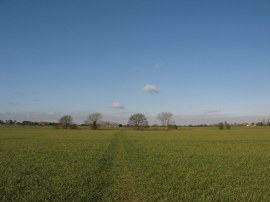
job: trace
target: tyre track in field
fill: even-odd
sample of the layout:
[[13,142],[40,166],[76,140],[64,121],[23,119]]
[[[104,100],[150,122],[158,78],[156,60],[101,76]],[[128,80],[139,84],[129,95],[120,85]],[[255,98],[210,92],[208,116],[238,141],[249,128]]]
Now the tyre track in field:
[[111,142],[107,149],[99,160],[98,165],[95,171],[94,172],[94,179],[88,179],[91,180],[87,183],[92,184],[94,184],[94,187],[91,186],[91,196],[85,201],[102,201],[104,192],[106,192],[109,187],[113,184],[113,180],[110,174],[111,173],[114,161],[117,144],[115,137]]
[[99,160],[96,169],[93,174],[94,178],[90,178],[88,182],[91,194],[88,198],[89,201],[112,201],[133,202],[137,202],[146,201],[142,196],[141,198],[137,192],[135,183],[138,183],[134,177],[136,173],[129,168],[131,167],[129,164],[132,157],[128,155],[126,149],[128,145],[124,131],[119,131],[114,134],[114,137],[108,147]]
[[128,201],[126,202],[135,201],[146,201],[141,197],[140,197],[136,190],[135,185],[135,181],[134,174],[131,170],[130,168],[128,159],[130,158],[127,153],[125,149],[126,145],[125,144],[125,137],[124,131],[119,131],[116,135],[116,144],[117,144],[114,162],[114,165],[116,170],[119,175],[115,183],[119,190],[116,201]]

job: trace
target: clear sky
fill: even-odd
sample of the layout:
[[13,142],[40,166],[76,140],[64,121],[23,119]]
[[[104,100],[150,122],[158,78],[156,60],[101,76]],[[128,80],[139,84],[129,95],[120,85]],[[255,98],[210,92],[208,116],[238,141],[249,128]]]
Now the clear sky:
[[39,0],[0,0],[0,119],[14,118],[31,120],[41,118],[51,120],[57,120],[61,114],[73,114],[82,119],[91,112],[101,112],[105,117],[114,117],[116,121],[126,119],[133,113],[141,112],[152,118],[162,111],[169,111],[182,120],[186,117],[192,122],[193,117],[201,117],[202,122],[215,121],[214,117],[248,117],[253,116],[270,117],[270,0],[215,0],[211,1],[191,0],[164,1],[152,0],[115,1],[107,0],[88,1],[54,0],[43,1]]

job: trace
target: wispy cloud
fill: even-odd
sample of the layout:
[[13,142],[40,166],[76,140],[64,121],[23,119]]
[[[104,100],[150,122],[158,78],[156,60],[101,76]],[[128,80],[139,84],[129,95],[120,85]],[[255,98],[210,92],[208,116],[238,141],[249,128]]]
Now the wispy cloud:
[[[228,115],[222,114],[218,116],[214,114],[210,116],[201,114],[199,115],[174,115],[175,124],[179,125],[200,124],[214,124],[220,122],[228,121],[230,123],[258,122],[264,119],[268,119],[270,115],[252,116],[242,116]],[[8,120],[10,119],[20,121],[18,122],[25,121],[44,121],[57,122],[60,117],[66,113],[56,112],[23,112],[19,113],[19,112],[15,113],[11,112],[0,112],[0,120]],[[102,120],[107,121],[123,123],[127,123],[129,116],[133,113],[118,111],[119,112],[113,115],[104,114]],[[79,112],[77,113],[67,113],[71,115],[75,123],[83,123],[89,114],[88,112]],[[157,124],[156,119],[156,115],[146,116],[150,124]]]
[[25,93],[21,91],[17,91],[15,94],[18,96],[24,96]]
[[151,93],[151,92],[154,93],[158,93],[159,91],[159,89],[154,85],[150,85],[148,84],[144,86],[143,91]]
[[40,99],[36,98],[37,99],[33,99],[34,102],[40,102]]
[[162,66],[161,65],[157,63],[157,64],[154,65],[155,68],[158,69]]
[[207,110],[207,113],[221,113],[221,110],[217,109],[211,109]]
[[29,114],[34,115],[42,115],[42,112],[32,112]]
[[33,89],[32,94],[37,95],[35,94],[39,94],[39,92],[35,90],[34,91]]
[[118,109],[124,109],[124,107],[121,103],[115,102],[113,102],[111,106],[113,107],[111,108]]
[[0,120],[5,120],[10,119],[20,121],[46,121],[57,122],[60,117],[61,117],[62,113],[56,112],[51,112],[53,113],[47,112],[40,112],[36,111],[36,112],[0,112]]
[[8,104],[13,106],[16,105],[20,105],[20,103],[18,102],[9,102]]

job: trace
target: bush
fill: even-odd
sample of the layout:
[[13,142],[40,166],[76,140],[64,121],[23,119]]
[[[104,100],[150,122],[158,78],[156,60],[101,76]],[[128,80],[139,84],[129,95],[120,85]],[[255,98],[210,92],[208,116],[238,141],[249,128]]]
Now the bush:
[[168,125],[168,129],[177,129],[178,128],[177,125]]
[[218,124],[218,128],[221,130],[225,129],[224,128],[224,124],[225,123],[221,122]]
[[79,129],[77,124],[72,124],[70,127],[70,129]]

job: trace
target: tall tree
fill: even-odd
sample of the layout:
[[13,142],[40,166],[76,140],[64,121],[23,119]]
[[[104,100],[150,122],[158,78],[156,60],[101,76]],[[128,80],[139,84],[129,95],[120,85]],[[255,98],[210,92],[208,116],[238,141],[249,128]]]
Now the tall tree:
[[170,125],[172,121],[173,114],[169,112],[161,112],[163,113],[159,113],[157,117],[157,118],[161,123],[163,126],[167,126],[167,128],[169,124]]
[[98,127],[98,120],[99,122],[102,118],[102,117],[101,113],[95,112],[97,113],[93,113],[88,116],[86,121],[85,121],[87,125],[88,125],[94,130],[96,130]]
[[71,126],[72,124],[72,117],[69,115],[65,115],[61,117],[58,122],[61,126],[62,124],[62,127],[66,129],[67,128]]
[[136,114],[131,115],[131,117],[129,119],[128,123],[129,125],[134,127],[138,129],[141,128],[148,126],[148,122],[147,119],[144,114],[138,113]]

